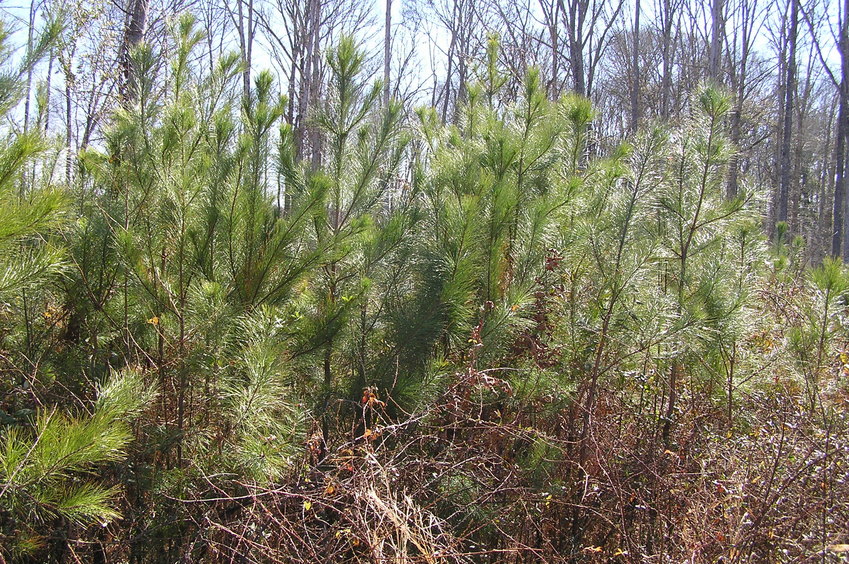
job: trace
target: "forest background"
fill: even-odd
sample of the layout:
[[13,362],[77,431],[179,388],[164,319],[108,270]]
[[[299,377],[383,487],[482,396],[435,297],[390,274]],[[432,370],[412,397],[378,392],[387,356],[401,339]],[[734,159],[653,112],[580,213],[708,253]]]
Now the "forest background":
[[849,127],[849,2],[716,0],[479,2],[362,3],[355,0],[42,2],[5,7],[0,118],[0,562],[648,562],[839,561],[849,550],[847,294],[849,290],[846,174]]

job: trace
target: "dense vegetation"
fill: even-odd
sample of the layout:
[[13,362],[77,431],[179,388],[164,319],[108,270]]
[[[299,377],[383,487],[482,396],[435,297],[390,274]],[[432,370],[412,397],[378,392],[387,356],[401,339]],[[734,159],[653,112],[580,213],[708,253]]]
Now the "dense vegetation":
[[346,38],[327,54],[330,92],[312,118],[322,158],[299,159],[293,126],[282,119],[286,105],[269,73],[260,73],[244,98],[239,55],[221,59],[209,73],[189,63],[203,36],[186,16],[173,28],[174,55],[163,81],[148,47],[134,51],[134,84],[111,119],[105,142],[80,154],[70,186],[56,181],[61,153],[37,132],[13,128],[19,83],[34,56],[1,80],[4,136],[0,150],[0,409],[0,562],[673,562],[822,561],[842,555],[849,519],[846,314],[849,274],[838,260],[806,267],[802,242],[763,236],[763,187],[751,186],[726,199],[724,187],[735,148],[728,141],[730,101],[710,86],[692,93],[684,121],[649,125],[603,156],[596,150],[592,104],[575,94],[551,101],[538,72],[529,71],[518,94],[505,91],[494,39],[453,125],[428,108],[411,115],[363,75],[363,54]]

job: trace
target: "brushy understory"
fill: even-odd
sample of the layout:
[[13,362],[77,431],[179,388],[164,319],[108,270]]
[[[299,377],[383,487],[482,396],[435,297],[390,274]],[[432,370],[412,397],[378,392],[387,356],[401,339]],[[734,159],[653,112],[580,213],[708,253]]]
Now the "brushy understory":
[[225,58],[208,74],[192,65],[200,37],[189,17],[175,25],[166,79],[157,82],[156,56],[142,47],[133,56],[139,82],[114,116],[106,139],[69,160],[67,177],[54,141],[12,127],[17,82],[27,71],[7,63],[1,86],[4,133],[0,151],[0,562],[838,562],[848,551],[849,272],[837,261],[800,265],[802,243],[781,230],[772,244],[762,234],[763,205],[754,186],[729,201],[721,195],[733,149],[726,139],[728,100],[712,87],[694,92],[687,121],[655,125],[601,156],[589,102],[572,95],[550,102],[533,71],[519,93],[505,91],[494,42],[454,126],[442,123],[429,108],[409,113],[363,77],[364,55],[346,38],[328,55],[331,72],[326,103],[311,114],[309,139],[295,139],[270,75],[259,74],[250,99],[241,99],[239,58]]

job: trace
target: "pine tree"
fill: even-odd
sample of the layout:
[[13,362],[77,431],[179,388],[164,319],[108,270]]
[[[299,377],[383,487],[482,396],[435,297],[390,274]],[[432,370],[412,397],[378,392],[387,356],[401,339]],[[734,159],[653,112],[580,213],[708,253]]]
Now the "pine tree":
[[312,229],[316,251],[322,254],[315,276],[306,290],[304,303],[310,310],[298,355],[321,351],[321,396],[317,409],[322,416],[324,437],[329,433],[328,420],[334,397],[359,398],[364,387],[377,384],[370,375],[378,364],[387,369],[381,350],[374,350],[375,343],[382,343],[386,313],[381,304],[384,295],[397,294],[398,280],[405,268],[404,245],[415,219],[404,206],[392,208],[389,203],[398,196],[398,171],[408,140],[402,126],[402,106],[394,100],[381,108],[382,85],[378,82],[370,85],[363,79],[365,56],[350,37],[345,37],[327,55],[330,74],[328,101],[313,117],[322,134],[326,155],[322,166],[295,161],[293,143],[288,129],[281,161],[288,187],[301,194],[310,183],[326,185],[326,204],[323,213],[314,215]]
[[[35,64],[61,30],[61,22],[50,21],[22,69],[4,71],[0,80],[0,119],[7,134],[0,144],[0,296],[4,304],[2,349],[4,359],[13,359],[21,364],[7,367],[6,374],[19,374],[15,381],[2,381],[7,393],[2,405],[3,424],[0,439],[0,557],[22,558],[42,554],[47,546],[61,554],[69,525],[87,526],[94,523],[107,523],[119,515],[113,503],[117,489],[90,479],[87,474],[106,463],[122,460],[131,437],[128,423],[150,401],[150,394],[140,393],[142,379],[132,371],[114,377],[101,387],[90,413],[77,407],[78,414],[69,414],[62,405],[44,404],[39,397],[50,387],[52,375],[44,368],[40,374],[36,362],[36,331],[46,342],[50,324],[61,323],[59,311],[52,302],[48,285],[68,270],[68,262],[57,233],[68,225],[69,211],[67,192],[51,184],[49,169],[39,170],[39,166],[49,162],[49,146],[35,130],[19,134],[11,124],[13,110],[22,92],[20,78]],[[47,303],[42,320],[32,319],[33,311]],[[23,317],[23,327],[16,327],[15,319]],[[8,70],[8,58],[2,61]]]
[[406,392],[412,397],[425,391],[420,385],[436,374],[427,374],[427,365],[439,371],[440,362],[476,359],[489,364],[504,358],[520,332],[530,325],[529,305],[536,280],[544,271],[546,253],[556,244],[559,222],[568,221],[575,185],[574,174],[584,155],[588,102],[570,96],[554,103],[547,100],[537,71],[529,72],[520,101],[508,104],[501,89],[507,81],[497,68],[497,40],[490,39],[487,64],[480,70],[481,80],[471,87],[457,126],[442,125],[432,110],[419,111],[422,145],[414,191],[423,220],[415,249],[417,263],[409,296],[395,305],[395,332],[403,374],[418,375],[420,383]]

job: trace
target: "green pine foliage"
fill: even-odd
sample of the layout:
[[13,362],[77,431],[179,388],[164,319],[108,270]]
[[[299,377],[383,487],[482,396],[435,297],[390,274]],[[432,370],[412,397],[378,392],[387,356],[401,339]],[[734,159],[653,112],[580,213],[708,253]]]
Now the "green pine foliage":
[[84,526],[92,524],[106,524],[120,516],[115,504],[119,488],[100,484],[89,477],[97,467],[123,460],[132,437],[130,424],[154,398],[155,390],[145,386],[140,373],[128,371],[115,375],[99,390],[97,400],[90,413],[71,415],[54,408],[42,408],[35,414],[31,429],[22,427],[7,427],[0,451],[0,479],[3,483],[0,498],[5,515],[2,534],[12,557],[25,555],[47,544],[50,534],[66,524]]
[[[486,81],[471,89],[458,126],[440,125],[431,109],[419,113],[421,136],[424,140],[417,167],[422,171],[413,188],[423,221],[419,229],[416,276],[408,304],[399,304],[398,337],[406,370],[418,370],[432,353],[443,359],[473,356],[491,363],[504,356],[520,331],[529,326],[527,310],[536,277],[540,275],[547,250],[556,244],[559,221],[568,221],[575,183],[563,159],[585,150],[579,140],[589,121],[580,109],[586,102],[572,98],[553,103],[546,99],[536,71],[527,77],[522,100],[510,105],[501,101],[499,88],[503,81],[494,65],[497,45],[492,42]],[[408,334],[414,327],[418,334]]]

